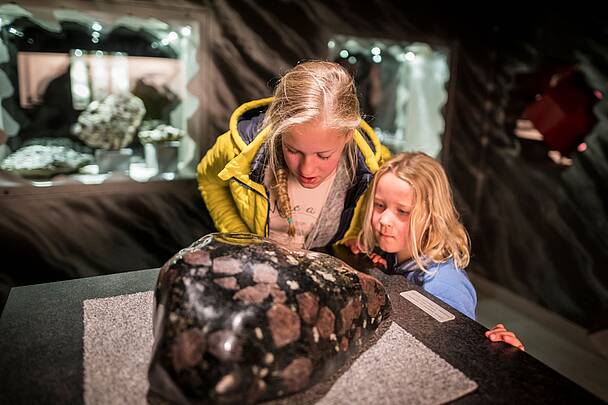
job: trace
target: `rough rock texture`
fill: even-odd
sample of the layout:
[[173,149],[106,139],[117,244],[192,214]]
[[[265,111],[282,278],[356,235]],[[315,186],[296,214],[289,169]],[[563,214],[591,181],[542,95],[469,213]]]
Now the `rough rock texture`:
[[161,124],[153,129],[147,130],[140,130],[138,134],[141,143],[151,143],[171,141],[180,140],[185,136],[186,132],[180,129],[169,125]]
[[371,276],[358,272],[334,257],[316,252],[288,250],[262,238],[247,234],[210,234],[178,253],[164,265],[160,272],[155,293],[154,333],[155,339],[149,373],[150,391],[171,402],[253,403],[275,399],[303,390],[325,379],[358,354],[390,311],[390,303],[382,284]]
[[5,158],[0,165],[0,170],[6,170],[24,177],[50,177],[57,174],[64,174],[76,172],[82,166],[89,164],[93,161],[93,156],[89,154],[83,154],[64,146],[29,145],[19,149]]
[[73,133],[90,147],[108,150],[115,150],[123,148],[131,143],[146,111],[143,101],[132,94],[110,94],[101,101],[92,101],[84,112],[80,114],[77,122],[73,128]]

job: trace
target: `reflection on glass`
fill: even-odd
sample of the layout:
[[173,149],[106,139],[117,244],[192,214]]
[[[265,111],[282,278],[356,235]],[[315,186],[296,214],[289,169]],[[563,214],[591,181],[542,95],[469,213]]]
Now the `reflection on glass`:
[[[91,93],[89,89],[90,86],[89,81],[89,71],[88,66],[83,59],[83,53],[79,48],[71,52],[70,72],[71,90],[73,108],[76,110],[83,110],[88,106],[91,100]],[[36,88],[35,84],[29,88]],[[25,79],[24,77],[20,77],[21,80]],[[37,65],[38,67],[44,65]]]
[[442,110],[447,100],[446,86],[449,79],[448,50],[419,42],[391,41],[341,36],[337,36],[328,41],[328,50],[330,58],[340,63],[353,73],[358,89],[362,111],[366,119],[375,130],[383,144],[387,145],[393,152],[409,150],[422,151],[436,157],[440,152],[445,124]]
[[107,55],[104,55],[103,51],[98,50],[94,52],[94,56],[90,62],[91,70],[91,83],[93,98],[95,100],[100,100],[110,94],[110,76],[108,73],[108,67],[109,63]]
[[118,52],[114,55],[111,66],[111,93],[118,94],[122,93],[129,92],[130,88],[129,83],[129,66],[128,61],[126,55],[120,52]]

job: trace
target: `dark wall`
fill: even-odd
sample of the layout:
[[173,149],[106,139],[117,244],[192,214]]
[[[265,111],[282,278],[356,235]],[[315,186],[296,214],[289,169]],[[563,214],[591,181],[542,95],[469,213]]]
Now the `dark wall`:
[[[328,39],[337,34],[410,41],[419,40],[453,47],[454,66],[449,97],[453,109],[446,109],[446,127],[450,129],[443,156],[465,224],[472,235],[473,252],[471,270],[594,331],[608,327],[608,273],[602,264],[608,261],[607,189],[608,181],[608,97],[596,104],[593,111],[598,121],[586,138],[587,151],[573,154],[573,166],[560,168],[548,159],[542,143],[520,140],[513,135],[514,122],[534,97],[533,84],[521,79],[552,66],[578,64],[589,86],[608,95],[608,33],[604,16],[590,13],[583,17],[522,14],[506,16],[495,12],[491,17],[420,14],[396,1],[372,0],[365,2],[307,0],[293,1],[218,0],[206,2],[210,15],[202,28],[206,35],[199,59],[204,73],[196,90],[205,95],[202,103],[209,119],[206,132],[196,135],[204,152],[219,134],[226,131],[231,111],[245,101],[269,96],[277,76],[300,60],[326,57]],[[17,265],[0,271],[0,305],[10,285],[15,285],[160,266],[165,259],[212,229],[193,180],[186,184],[173,184],[178,190],[121,192],[87,197],[66,193],[60,198],[16,197],[6,190],[0,201],[0,233],[3,237],[3,258],[16,257]]]
[[599,17],[558,16],[518,29],[509,24],[498,24],[485,33],[485,41],[480,43],[470,31],[462,36],[452,140],[448,166],[457,191],[466,208],[467,220],[473,239],[475,257],[473,268],[485,276],[591,330],[596,330],[608,327],[608,274],[603,265],[608,257],[607,195],[608,175],[608,145],[607,106],[605,98],[596,104],[593,110],[597,123],[585,138],[587,151],[572,154],[573,163],[570,167],[557,166],[546,156],[547,150],[542,143],[517,139],[513,134],[515,122],[531,99],[529,89],[533,84],[525,79],[559,66],[576,65],[582,71],[589,88],[599,90],[608,96],[608,38]]
[[51,189],[28,187],[4,188],[0,200],[0,241],[3,263],[0,269],[0,310],[2,309],[11,287],[159,267],[180,250],[215,229],[202,201],[194,179],[183,179],[170,182],[162,181],[139,183],[132,181],[108,182],[100,185],[86,186],[76,184],[56,186]]
[[608,54],[608,36],[600,15],[495,15],[491,18],[438,16],[413,12],[394,2],[369,1],[359,5],[350,2],[292,1],[215,1],[210,5],[215,32],[210,38],[211,75],[213,94],[210,111],[211,143],[216,135],[226,130],[229,114],[239,103],[270,95],[274,77],[300,60],[325,57],[327,40],[334,34],[348,34],[365,37],[427,41],[457,46],[455,69],[452,73],[455,86],[449,96],[454,104],[454,113],[447,116],[451,134],[446,141],[444,158],[464,220],[472,236],[473,260],[470,269],[592,330],[608,327],[608,273],[601,264],[608,260],[608,238],[606,186],[608,181],[606,98],[593,108],[599,122],[586,138],[588,149],[583,153],[574,153],[572,167],[560,167],[548,159],[543,143],[520,140],[513,135],[515,121],[533,99],[532,85],[521,78],[557,66],[578,64],[590,86],[607,94]]

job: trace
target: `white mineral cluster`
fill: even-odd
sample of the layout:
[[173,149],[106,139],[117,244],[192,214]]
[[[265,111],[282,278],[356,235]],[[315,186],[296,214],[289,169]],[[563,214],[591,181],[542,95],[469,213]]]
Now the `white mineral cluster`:
[[175,127],[168,125],[162,124],[151,130],[140,131],[138,135],[141,142],[144,143],[154,143],[179,140],[183,138],[185,134],[185,131]]
[[0,165],[0,169],[12,172],[25,177],[48,177],[57,174],[75,172],[81,167],[94,161],[92,155],[80,153],[74,150],[64,146],[29,145],[19,149],[4,159]]
[[90,147],[108,150],[115,150],[123,148],[131,143],[136,132],[145,114],[146,110],[143,101],[139,98],[129,93],[111,94],[104,98],[101,102],[96,100],[89,104],[86,110],[82,112],[73,128],[74,134]]

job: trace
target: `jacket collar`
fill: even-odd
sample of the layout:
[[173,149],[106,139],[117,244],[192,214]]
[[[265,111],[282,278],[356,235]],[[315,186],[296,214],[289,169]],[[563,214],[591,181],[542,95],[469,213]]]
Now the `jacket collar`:
[[362,118],[359,123],[359,128],[356,129],[353,137],[359,150],[363,157],[364,161],[371,173],[375,173],[379,168],[378,163],[381,159],[381,155],[382,151],[380,142],[372,129]]
[[[377,247],[374,249],[374,253],[378,254],[387,261],[387,273],[392,274],[400,274],[406,276],[410,275],[410,273],[414,272],[413,276],[415,276],[419,273],[423,274],[420,268],[416,262],[413,258],[411,258],[401,263],[397,263],[397,255],[393,253],[388,253],[381,250],[381,249]],[[433,264],[432,260],[425,256],[421,257],[423,265],[427,268]]]
[[251,164],[260,149],[264,144],[270,129],[269,127],[262,129],[262,130],[247,146],[241,138],[241,141],[244,145],[244,147],[238,155],[229,162],[228,162],[224,168],[219,174],[219,178],[225,181],[235,176],[238,180],[248,182],[251,169]]

